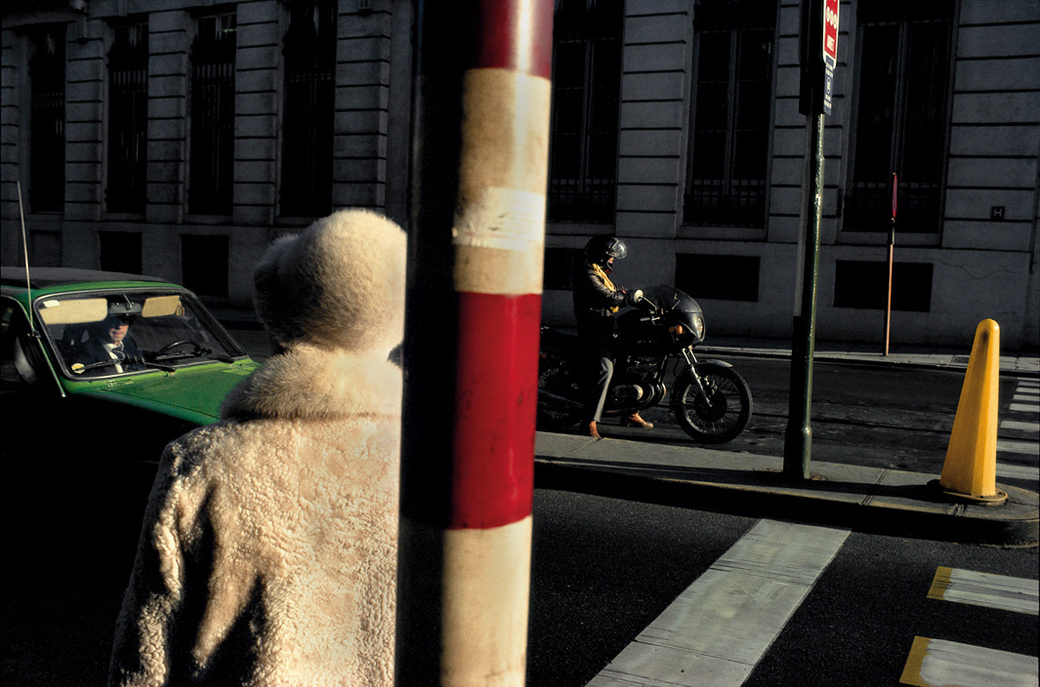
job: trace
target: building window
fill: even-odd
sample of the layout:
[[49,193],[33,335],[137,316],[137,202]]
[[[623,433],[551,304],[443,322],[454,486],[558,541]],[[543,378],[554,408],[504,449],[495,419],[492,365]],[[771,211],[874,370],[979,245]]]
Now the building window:
[[334,76],[336,53],[336,6],[328,2],[305,2],[290,4],[290,24],[284,39],[285,85],[281,171],[281,200],[280,211],[283,216],[323,216],[331,212],[333,130],[335,85]]
[[30,171],[29,204],[32,210],[38,212],[61,212],[64,208],[65,164],[65,33],[63,27],[49,27],[32,39],[31,45],[32,55],[29,63],[30,99]]
[[618,124],[621,70],[621,35],[623,20],[623,0],[558,0],[554,23],[553,93],[548,218],[552,221],[595,222],[612,222],[615,208]]
[[843,228],[855,231],[887,231],[891,221],[891,173],[899,175],[897,230],[921,233],[938,233],[940,225],[951,49],[952,0],[931,3],[905,2],[859,3],[860,58],[859,73],[855,81],[858,87],[858,103],[853,130],[854,139],[851,179],[843,207]]
[[229,240],[227,236],[181,235],[182,281],[184,286],[202,297],[214,297],[224,299],[228,297],[229,267]]
[[[835,266],[834,307],[881,310],[886,308],[888,289],[888,264],[882,261],[859,261],[837,260]],[[893,311],[929,312],[932,292],[933,265],[928,263],[897,263],[893,264],[892,281],[892,297],[891,306]]]
[[148,22],[140,22],[113,28],[113,44],[108,54],[109,87],[108,158],[106,199],[109,212],[143,213],[145,208],[147,128]]
[[189,212],[195,214],[231,214],[233,197],[235,84],[236,17],[233,12],[198,17],[197,34],[191,49],[191,102],[190,159],[188,202]]
[[576,266],[584,257],[584,251],[576,248],[546,248],[544,254],[543,279],[543,290],[573,290],[574,280],[574,273]]
[[142,235],[138,232],[126,232],[102,231],[98,233],[100,265],[101,269],[106,271],[142,274]]
[[766,214],[766,175],[769,156],[769,135],[772,98],[773,53],[777,12],[776,3],[747,0],[699,0],[695,4],[694,24],[696,41],[695,89],[692,116],[687,188],[684,199],[684,224],[704,226],[764,227]]
[[758,256],[715,255],[699,254],[678,254],[676,258],[676,270],[675,281],[676,287],[696,298],[719,300],[759,302],[760,260]]

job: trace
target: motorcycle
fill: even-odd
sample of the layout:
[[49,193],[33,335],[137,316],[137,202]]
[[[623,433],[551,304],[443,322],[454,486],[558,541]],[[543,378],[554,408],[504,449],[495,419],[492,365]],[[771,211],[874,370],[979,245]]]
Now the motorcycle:
[[[678,289],[665,285],[659,285],[645,290],[642,300],[632,309],[619,316],[612,348],[615,364],[604,412],[604,416],[626,416],[658,405],[667,399],[678,424],[694,441],[707,444],[721,444],[732,440],[742,433],[750,421],[753,404],[749,386],[729,363],[719,360],[698,360],[693,349],[705,339],[704,313],[696,300]],[[571,428],[582,418],[581,384],[585,365],[591,364],[582,357],[577,335],[543,326],[540,357],[538,411],[539,424],[548,429]],[[665,382],[673,360],[675,381],[670,396]]]

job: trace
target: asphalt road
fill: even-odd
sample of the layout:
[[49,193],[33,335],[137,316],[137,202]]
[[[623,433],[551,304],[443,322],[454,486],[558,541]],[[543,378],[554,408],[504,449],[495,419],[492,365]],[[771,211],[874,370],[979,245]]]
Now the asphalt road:
[[[725,552],[759,523],[751,519],[561,492],[537,491],[535,505],[534,553],[528,687],[580,687],[588,683],[689,586],[699,582]],[[1037,656],[1037,615],[927,598],[939,566],[1032,581],[1035,604],[1038,549],[1004,549],[850,533],[803,601],[782,627],[743,683],[719,681],[712,684],[751,687],[817,686],[872,687],[898,684],[916,636],[940,639],[1033,658]],[[755,632],[755,623],[768,623],[767,613],[742,620],[730,650],[736,652]],[[696,601],[687,601],[684,611],[696,610]]]
[[[528,687],[583,687],[687,589],[699,581],[733,545],[745,538],[759,521],[747,518],[565,492],[535,491]],[[897,685],[916,637],[936,638],[1036,658],[1037,616],[929,599],[927,594],[939,566],[1037,581],[1038,548],[1004,549],[851,533],[751,671],[744,687]],[[69,566],[45,576],[26,577],[9,565],[0,576],[0,684],[27,687],[79,687],[104,684],[110,639],[121,596],[121,581],[114,576],[98,578],[82,567]],[[754,634],[756,619],[740,625],[740,635]]]

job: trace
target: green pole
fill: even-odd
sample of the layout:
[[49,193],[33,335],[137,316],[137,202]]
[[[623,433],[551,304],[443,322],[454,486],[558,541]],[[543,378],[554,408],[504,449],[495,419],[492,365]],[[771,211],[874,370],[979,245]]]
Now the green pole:
[[809,115],[807,119],[808,153],[807,157],[805,205],[801,223],[801,281],[797,288],[793,329],[788,422],[785,435],[784,460],[784,475],[804,480],[810,478],[811,442],[812,437],[811,408],[817,291],[824,164],[823,144],[824,113]]

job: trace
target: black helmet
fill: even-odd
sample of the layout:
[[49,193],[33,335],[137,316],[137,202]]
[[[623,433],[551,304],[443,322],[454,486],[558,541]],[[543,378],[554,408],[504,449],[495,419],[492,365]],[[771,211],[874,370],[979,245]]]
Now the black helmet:
[[623,241],[615,237],[607,236],[594,236],[588,242],[585,247],[585,254],[586,258],[590,263],[602,265],[606,263],[607,259],[612,257],[619,260],[625,258],[627,254],[627,248]]

